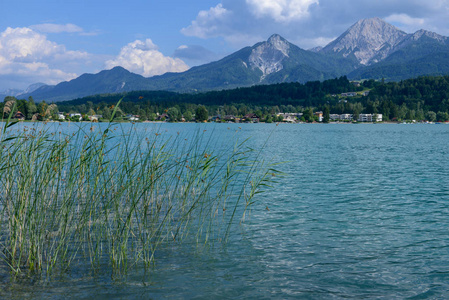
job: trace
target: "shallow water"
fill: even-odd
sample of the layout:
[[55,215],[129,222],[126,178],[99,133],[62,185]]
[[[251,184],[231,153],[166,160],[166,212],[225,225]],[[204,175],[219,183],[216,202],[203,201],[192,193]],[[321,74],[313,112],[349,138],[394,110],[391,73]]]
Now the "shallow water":
[[[140,267],[132,268],[126,276],[112,276],[106,265],[96,274],[91,274],[86,267],[73,265],[68,274],[57,274],[50,281],[26,277],[13,281],[0,263],[0,298],[105,298],[205,298],[307,298],[311,299],[330,298],[411,298],[416,299],[445,298],[449,290],[449,175],[447,171],[449,160],[449,127],[444,125],[348,124],[311,125],[301,124],[206,124],[199,128],[197,124],[164,124],[157,128],[167,134],[186,133],[204,129],[213,141],[230,139],[237,134],[240,138],[251,137],[250,144],[257,148],[265,144],[265,158],[288,162],[278,167],[289,176],[280,178],[272,190],[261,195],[242,225],[234,233],[227,247],[199,251],[189,244],[160,248],[155,267],[146,272]],[[143,133],[151,124],[136,124],[136,130]]]

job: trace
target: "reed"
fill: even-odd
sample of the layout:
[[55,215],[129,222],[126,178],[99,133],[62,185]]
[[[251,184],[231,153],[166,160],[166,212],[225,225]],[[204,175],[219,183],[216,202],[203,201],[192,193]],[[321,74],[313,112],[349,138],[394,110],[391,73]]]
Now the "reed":
[[13,274],[28,272],[50,275],[55,269],[66,270],[73,265],[75,260],[89,262],[93,270],[106,260],[114,272],[124,272],[139,263],[148,268],[154,261],[160,244],[192,242],[197,246],[226,242],[233,226],[239,223],[238,215],[244,217],[246,211],[255,201],[255,196],[269,186],[278,172],[261,159],[260,152],[249,148],[248,141],[226,141],[227,145],[217,145],[199,129],[195,134],[187,136],[179,134],[172,136],[159,132],[156,127],[142,135],[132,126],[128,131],[112,123],[102,130],[100,125],[81,125],[72,133],[65,133],[56,128],[38,123],[29,126],[15,125],[9,117],[3,124],[0,141],[0,255]]

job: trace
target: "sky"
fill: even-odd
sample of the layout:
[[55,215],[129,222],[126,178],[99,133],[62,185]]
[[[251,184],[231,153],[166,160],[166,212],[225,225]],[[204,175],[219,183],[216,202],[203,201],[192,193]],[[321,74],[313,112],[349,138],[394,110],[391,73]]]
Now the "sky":
[[191,67],[220,59],[242,48],[264,40],[276,33],[303,49],[327,45],[360,19],[379,17],[408,33],[412,33],[420,29],[426,29],[449,37],[449,0],[246,0],[145,0],[109,1],[101,0],[0,0],[0,91],[11,89],[24,89],[34,83],[54,84],[73,79],[84,73],[94,73],[120,65],[132,72],[148,77],[169,72],[183,72]]

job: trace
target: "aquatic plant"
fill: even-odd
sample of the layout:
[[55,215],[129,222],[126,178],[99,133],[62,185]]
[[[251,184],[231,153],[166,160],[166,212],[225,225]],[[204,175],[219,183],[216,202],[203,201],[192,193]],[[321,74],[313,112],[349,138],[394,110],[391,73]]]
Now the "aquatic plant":
[[0,257],[15,275],[28,271],[49,275],[56,269],[65,270],[72,266],[74,261],[88,261],[93,270],[106,260],[115,272],[122,272],[137,264],[143,264],[146,268],[154,262],[157,249],[161,244],[191,242],[197,247],[218,243],[225,243],[233,225],[237,224],[254,202],[257,194],[270,185],[278,171],[261,159],[260,152],[248,147],[248,140],[240,141],[236,138],[221,145],[213,144],[210,135],[206,136],[201,128],[191,135],[176,134],[172,136],[155,127],[140,134],[132,125],[128,130],[113,123],[103,126],[84,123],[71,132],[62,132],[58,125],[46,126],[42,123],[11,123],[11,112],[9,118],[4,122],[0,137]]

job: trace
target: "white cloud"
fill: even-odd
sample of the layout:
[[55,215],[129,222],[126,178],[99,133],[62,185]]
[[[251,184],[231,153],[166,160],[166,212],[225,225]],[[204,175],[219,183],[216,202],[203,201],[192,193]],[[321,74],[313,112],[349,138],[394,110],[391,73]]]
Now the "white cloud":
[[163,74],[167,72],[180,72],[185,71],[190,68],[180,59],[165,56],[159,51],[157,46],[149,39],[144,40],[146,41],[137,40],[127,45],[122,48],[119,55],[114,59],[106,61],[106,68],[112,68],[116,66],[121,66],[130,71],[148,77]]
[[81,36],[96,36],[100,34],[100,32],[98,31],[86,32],[84,29],[77,25],[69,23],[65,24],[43,23],[45,24],[40,24],[29,26],[32,30],[37,31],[43,33],[75,33]]
[[429,26],[425,26],[426,22],[424,18],[414,18],[406,14],[402,13],[403,14],[393,14],[385,18],[384,20],[407,32],[411,33],[423,28],[423,26],[427,27],[427,29],[430,29]]
[[258,18],[268,17],[272,19],[277,22],[287,22],[300,20],[309,15],[309,9],[310,5],[319,3],[318,0],[246,0],[246,4],[247,3],[252,13]]
[[407,32],[412,33],[420,29],[427,29],[443,35],[449,35],[449,0],[381,0],[375,1],[367,0],[238,0],[221,0],[219,4],[211,9],[200,12],[190,25],[181,31],[184,35],[197,37],[205,39],[214,38],[222,38],[226,44],[236,50],[263,40],[276,33],[304,49],[321,46],[341,34],[360,19],[379,17]]
[[31,29],[42,32],[43,33],[64,33],[62,32],[71,33],[82,33],[84,30],[80,27],[74,24],[60,24],[44,23],[46,24],[42,24],[34,25],[30,26]]
[[4,57],[9,61],[14,62],[33,61],[40,60],[45,58],[49,60],[72,60],[85,59],[89,56],[86,52],[76,51],[68,51],[64,46],[48,40],[45,36],[36,32],[29,28],[12,28],[8,27],[5,31],[0,34],[0,56]]
[[207,38],[217,36],[222,25],[230,18],[231,12],[224,8],[221,3],[214,7],[211,8],[207,11],[203,10],[198,13],[196,20],[192,21],[191,25],[187,27],[182,29],[181,32],[187,36],[194,36],[202,38]]
[[385,18],[385,21],[392,23],[399,23],[404,25],[413,26],[422,26],[425,22],[426,21],[422,18],[413,18],[406,14],[393,14]]
[[[47,40],[46,36],[36,32],[30,28],[8,28],[0,34],[0,75],[16,78],[16,87],[27,85],[36,82],[44,82],[49,84],[53,84],[76,77],[76,74],[68,68],[63,67],[75,63],[80,63],[85,62],[90,59],[90,55],[85,52],[67,50],[64,46],[51,41]],[[0,85],[0,89],[9,88]]]
[[220,4],[207,10],[201,11],[188,27],[182,29],[181,32],[187,36],[193,36],[205,39],[212,38],[221,37],[229,44],[235,48],[239,48],[259,42],[275,33],[277,33],[287,38],[297,40],[297,25],[304,22],[309,19],[310,12],[311,8],[319,4],[318,0],[223,0]]

